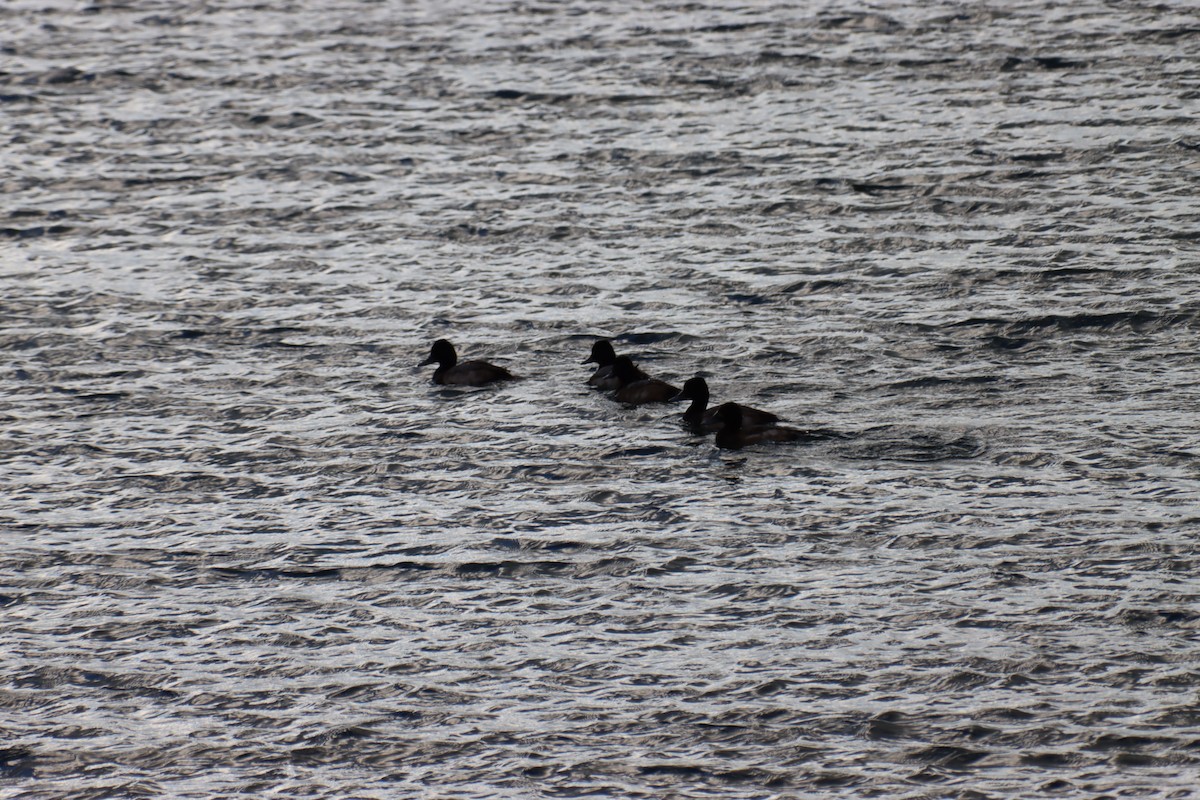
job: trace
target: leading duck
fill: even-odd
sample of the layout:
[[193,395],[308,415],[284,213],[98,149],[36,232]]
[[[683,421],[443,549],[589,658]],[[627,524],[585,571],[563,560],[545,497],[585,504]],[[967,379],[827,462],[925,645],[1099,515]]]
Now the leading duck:
[[507,369],[481,360],[470,360],[458,364],[457,354],[451,343],[443,338],[433,342],[429,356],[417,366],[421,367],[434,363],[439,364],[432,377],[433,382],[438,385],[481,386],[495,382],[516,379]]
[[[684,426],[696,433],[712,433],[722,428],[723,424],[716,408],[707,408],[710,397],[708,385],[703,377],[696,376],[684,382],[683,390],[670,399],[675,402],[685,399],[692,401],[682,416]],[[775,414],[739,404],[742,424],[748,428],[775,425],[781,419]]]

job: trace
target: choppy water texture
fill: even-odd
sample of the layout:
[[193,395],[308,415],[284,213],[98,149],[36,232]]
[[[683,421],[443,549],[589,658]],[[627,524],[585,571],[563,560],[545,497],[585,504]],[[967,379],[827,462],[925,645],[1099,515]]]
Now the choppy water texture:
[[[1198,313],[1200,19],[1188,2],[687,4],[331,3],[87,3],[29,0],[0,7],[2,398],[0,794],[11,798],[172,796],[401,797],[1190,797],[1200,780]],[[627,410],[584,388],[583,358],[598,335],[674,382],[704,371],[717,400],[737,399],[850,437],[809,446],[762,446],[728,454],[678,428],[670,408]],[[443,391],[414,366],[440,336],[527,377],[497,390]]]

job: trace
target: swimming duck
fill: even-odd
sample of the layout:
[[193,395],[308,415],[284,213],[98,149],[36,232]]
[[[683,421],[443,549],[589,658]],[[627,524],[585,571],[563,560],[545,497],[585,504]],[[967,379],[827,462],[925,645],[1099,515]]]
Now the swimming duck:
[[444,339],[440,339],[433,343],[429,356],[417,366],[425,366],[435,362],[439,365],[433,374],[433,383],[441,385],[481,386],[497,381],[510,380],[516,378],[508,370],[481,360],[472,360],[458,363],[456,351],[450,342]]
[[[708,385],[703,377],[695,376],[685,382],[682,390],[670,400],[677,401],[688,399],[692,401],[681,417],[685,426],[698,433],[710,433],[719,430],[723,425],[716,408],[706,409],[710,396]],[[775,414],[743,405],[737,405],[741,412],[742,424],[747,427],[763,427],[777,424],[781,419]]]
[[811,442],[842,437],[837,432],[820,429],[802,430],[781,426],[744,427],[741,407],[735,403],[727,402],[718,407],[717,415],[723,426],[715,435],[715,444],[719,447],[727,449],[739,449],[748,445],[776,442]]
[[[593,344],[589,357],[582,364],[594,363],[598,365],[596,369],[587,381],[588,385],[601,390],[614,390],[619,389],[621,385],[619,380],[613,372],[613,365],[617,357],[610,340],[600,339]],[[640,368],[637,372],[642,380],[650,377],[640,370]]]
[[618,379],[619,387],[612,397],[617,401],[631,405],[666,402],[680,391],[677,388],[663,381],[648,377],[626,356],[618,356],[613,363],[613,374]]

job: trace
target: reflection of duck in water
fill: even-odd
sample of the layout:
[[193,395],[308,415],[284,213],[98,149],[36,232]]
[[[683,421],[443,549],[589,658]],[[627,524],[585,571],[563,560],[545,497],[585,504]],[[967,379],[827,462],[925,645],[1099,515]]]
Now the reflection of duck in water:
[[472,360],[458,363],[456,351],[449,341],[440,339],[433,343],[429,356],[417,366],[424,366],[434,363],[439,364],[432,377],[434,384],[445,385],[481,386],[498,381],[516,379],[507,369],[479,360]]
[[[708,385],[703,377],[697,376],[686,381],[681,391],[670,400],[677,401],[688,399],[692,401],[681,417],[685,426],[696,433],[710,433],[719,430],[723,425],[716,408],[707,409],[710,396]],[[739,404],[742,423],[746,428],[774,425],[779,422],[779,417],[775,414]]]
[[619,387],[613,396],[616,401],[632,405],[667,402],[680,391],[677,388],[663,381],[648,377],[626,356],[618,356],[613,363],[613,373],[618,381]]

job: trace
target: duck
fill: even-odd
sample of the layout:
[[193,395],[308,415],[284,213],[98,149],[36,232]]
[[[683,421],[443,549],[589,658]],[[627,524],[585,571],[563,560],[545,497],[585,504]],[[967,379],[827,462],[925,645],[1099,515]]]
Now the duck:
[[472,360],[459,363],[455,349],[451,343],[443,338],[433,343],[428,357],[417,366],[421,367],[434,363],[439,364],[432,377],[433,382],[438,385],[481,386],[498,381],[513,380],[517,378],[506,369],[481,360]]
[[[692,401],[682,416],[683,425],[697,433],[711,433],[720,429],[723,424],[718,414],[718,408],[706,408],[711,395],[706,380],[698,375],[687,380],[678,394],[671,398],[672,403],[687,399]],[[781,419],[775,414],[739,404],[742,424],[747,427],[763,427],[777,424]]]
[[720,448],[737,450],[749,445],[764,443],[787,442],[812,442],[843,437],[836,432],[822,429],[811,429],[803,430],[777,425],[754,427],[744,426],[741,408],[737,403],[727,402],[717,407],[717,415],[723,426],[715,434],[715,444]]
[[677,388],[666,382],[646,376],[627,356],[618,356],[613,363],[613,372],[620,386],[613,395],[613,400],[630,405],[640,405],[654,403],[668,402],[670,398],[679,393]]
[[[613,364],[618,357],[609,339],[600,339],[593,343],[590,354],[583,364],[594,363],[598,365],[592,375],[588,378],[587,385],[600,390],[614,390],[619,389],[621,385],[619,380],[613,372]],[[638,369],[639,379],[649,379],[648,375]]]

